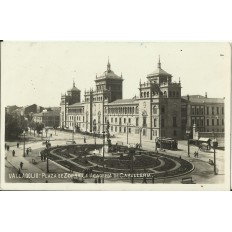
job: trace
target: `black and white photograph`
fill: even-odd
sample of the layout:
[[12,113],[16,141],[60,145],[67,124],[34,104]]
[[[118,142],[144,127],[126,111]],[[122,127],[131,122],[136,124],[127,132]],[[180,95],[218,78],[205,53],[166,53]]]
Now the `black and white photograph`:
[[230,44],[215,42],[66,42],[12,42],[3,41],[1,45],[2,89],[2,129],[1,182],[3,189],[31,189],[84,190],[88,189],[99,190],[143,189],[150,190],[162,189],[193,190],[228,190],[230,185],[229,119],[230,91]]

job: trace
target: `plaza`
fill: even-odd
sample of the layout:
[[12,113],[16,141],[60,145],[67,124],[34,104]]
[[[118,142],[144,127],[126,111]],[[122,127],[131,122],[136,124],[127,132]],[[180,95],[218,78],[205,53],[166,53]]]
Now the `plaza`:
[[[25,144],[25,149],[29,147],[33,150],[23,157],[23,140],[20,144],[19,148],[16,147],[16,142],[7,143],[10,145],[10,150],[6,152],[6,182],[13,183],[75,183],[76,177],[84,183],[97,183],[100,175],[101,182],[105,176],[104,183],[132,183],[132,173],[133,175],[133,183],[161,184],[176,183],[181,184],[183,178],[191,177],[194,183],[198,184],[217,183],[222,183],[224,178],[224,151],[216,149],[217,175],[214,174],[214,167],[208,161],[213,158],[213,150],[207,152],[199,151],[198,158],[194,157],[194,152],[199,148],[195,146],[190,146],[190,157],[187,153],[188,148],[186,141],[179,141],[178,151],[165,150],[159,151],[158,154],[154,152],[154,144],[149,140],[142,141],[144,149],[135,149],[133,160],[133,174],[131,169],[132,161],[126,144],[121,145],[123,155],[115,154],[110,157],[105,156],[103,168],[103,160],[102,156],[92,154],[97,149],[103,147],[103,139],[85,135],[78,133],[73,134],[69,132],[61,131],[56,131],[56,136],[53,130],[49,130],[49,134],[53,134],[54,140],[50,140],[51,146],[46,160],[41,160],[41,155],[46,149],[40,137],[35,136],[34,141],[31,141],[33,137],[28,134],[28,140]],[[8,174],[13,173],[17,174],[19,168],[20,162],[23,162],[22,172],[25,178],[13,178]],[[125,137],[110,138],[114,148],[117,143],[125,141]],[[138,138],[129,137],[129,143],[134,144],[138,143]],[[74,139],[76,145],[67,145],[66,142]],[[33,178],[32,173],[37,173],[37,177]],[[12,155],[13,148],[16,153],[14,157]]]

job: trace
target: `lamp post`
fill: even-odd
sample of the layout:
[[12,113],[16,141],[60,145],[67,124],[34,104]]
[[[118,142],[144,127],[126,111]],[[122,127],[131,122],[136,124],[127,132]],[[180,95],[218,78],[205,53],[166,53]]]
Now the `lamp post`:
[[102,153],[103,157],[103,176],[102,183],[104,183],[104,174],[105,176],[104,169],[104,160],[105,156],[104,158],[105,152],[105,131],[101,132],[103,133],[103,155]]
[[140,135],[140,149],[142,146],[142,139],[141,135],[142,131],[142,127],[139,127]]
[[216,166],[216,149],[218,145],[218,143],[215,137],[215,134],[213,130],[214,139],[213,142],[214,156],[214,174],[217,175]]
[[134,178],[133,174],[134,170],[134,158],[135,148],[133,147],[129,147],[129,151],[131,158],[131,181],[132,185],[134,182]]
[[190,146],[189,142],[190,132],[189,130],[186,130],[187,139],[188,149],[188,157],[190,157]]
[[23,131],[24,140],[23,153],[23,157],[25,157],[25,131]]

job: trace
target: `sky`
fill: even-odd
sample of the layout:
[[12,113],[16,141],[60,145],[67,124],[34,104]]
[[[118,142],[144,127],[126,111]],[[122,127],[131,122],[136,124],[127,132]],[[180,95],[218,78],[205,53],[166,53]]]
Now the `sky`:
[[211,42],[205,43],[185,43],[181,42],[177,43],[165,42],[160,43],[156,42],[89,42],[3,42],[2,47],[2,101],[5,106],[12,105],[23,106],[33,104],[37,104],[41,106],[59,106],[61,94],[65,92],[72,87],[73,81],[76,83],[76,87],[81,90],[81,99],[84,99],[83,95],[84,91],[95,86],[95,76],[103,73],[107,69],[108,56],[110,61],[112,70],[118,75],[122,75],[124,80],[123,85],[123,99],[131,98],[139,93],[139,81],[147,81],[146,76],[157,68],[158,58],[160,56],[162,69],[173,75],[173,81],[178,82],[180,78],[182,86],[182,95],[193,94],[198,94],[203,95],[207,92],[208,97],[216,97],[223,98],[230,90],[230,60],[231,52],[229,44],[225,43],[215,43]]

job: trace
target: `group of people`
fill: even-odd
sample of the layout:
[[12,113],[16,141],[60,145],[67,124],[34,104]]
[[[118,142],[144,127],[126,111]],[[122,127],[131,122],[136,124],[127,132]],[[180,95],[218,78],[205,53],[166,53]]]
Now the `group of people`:
[[89,169],[85,169],[83,172],[83,176],[86,177],[90,177],[91,174],[93,174],[93,169],[91,168],[87,168]]
[[43,153],[41,153],[41,161],[46,161],[47,157],[47,154]]
[[103,181],[100,176],[99,177],[94,179],[94,183],[102,183]]

